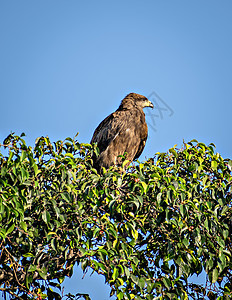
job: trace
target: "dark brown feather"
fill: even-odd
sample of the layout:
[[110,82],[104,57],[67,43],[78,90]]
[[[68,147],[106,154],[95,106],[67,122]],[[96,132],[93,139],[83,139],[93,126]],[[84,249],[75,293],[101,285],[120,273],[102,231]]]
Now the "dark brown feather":
[[118,156],[127,152],[127,160],[132,161],[140,156],[144,148],[147,139],[148,129],[145,119],[145,115],[142,108],[148,106],[153,107],[152,103],[144,96],[133,93],[131,93],[123,99],[118,109],[102,121],[96,129],[91,140],[91,143],[96,143],[100,151],[100,156],[94,159],[94,164],[97,169],[103,167],[107,168],[112,165],[120,163]]

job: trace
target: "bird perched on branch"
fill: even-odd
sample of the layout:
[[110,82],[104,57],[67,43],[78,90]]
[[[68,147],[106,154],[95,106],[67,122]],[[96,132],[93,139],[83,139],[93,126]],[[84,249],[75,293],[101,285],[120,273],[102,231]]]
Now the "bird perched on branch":
[[129,93],[122,101],[118,109],[107,117],[99,124],[94,133],[90,143],[97,143],[100,152],[99,156],[94,158],[94,166],[99,170],[103,167],[108,168],[112,165],[116,165],[120,163],[120,158],[117,157],[127,152],[127,160],[132,161],[138,158],[144,149],[148,133],[148,129],[145,118],[143,108],[148,107],[153,108],[153,104],[144,96],[134,93]]

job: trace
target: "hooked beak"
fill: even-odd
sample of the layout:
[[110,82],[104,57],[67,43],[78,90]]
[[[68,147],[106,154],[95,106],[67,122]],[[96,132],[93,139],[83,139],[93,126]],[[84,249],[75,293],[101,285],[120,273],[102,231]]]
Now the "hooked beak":
[[151,107],[153,110],[154,106],[153,103],[147,99],[145,103],[145,106],[143,107]]
[[148,101],[149,105],[149,108],[150,106],[153,110],[154,106],[153,103],[150,101]]

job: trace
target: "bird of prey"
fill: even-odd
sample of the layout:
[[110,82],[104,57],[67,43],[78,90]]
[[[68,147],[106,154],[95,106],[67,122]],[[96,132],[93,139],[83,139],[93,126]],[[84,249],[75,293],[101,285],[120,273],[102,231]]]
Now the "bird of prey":
[[127,159],[131,162],[139,157],[144,149],[148,133],[148,129],[145,118],[143,108],[148,107],[153,108],[153,104],[144,96],[134,93],[130,93],[122,100],[118,109],[107,117],[99,124],[94,133],[90,143],[97,143],[100,152],[99,156],[94,157],[94,165],[97,170],[99,170],[103,167],[108,168],[113,165],[120,164],[120,160],[119,155],[124,155],[125,151],[127,154]]

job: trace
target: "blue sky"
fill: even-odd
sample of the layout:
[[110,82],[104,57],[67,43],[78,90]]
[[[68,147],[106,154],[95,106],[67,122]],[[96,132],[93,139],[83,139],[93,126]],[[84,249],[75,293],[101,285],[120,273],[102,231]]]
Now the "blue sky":
[[[124,1],[102,1],[52,0],[31,1],[27,0],[15,1],[0,1],[0,143],[12,130],[18,134],[25,132],[27,142],[32,145],[38,136],[49,136],[52,141],[72,137],[79,131],[79,142],[89,142],[96,127],[106,116],[118,108],[120,102],[125,95],[131,92],[136,92],[152,98],[159,107],[153,110],[145,109],[149,126],[149,139],[140,160],[151,157],[157,152],[166,151],[176,144],[181,147],[183,140],[188,141],[195,139],[207,144],[214,142],[217,150],[224,158],[232,157],[231,122],[232,100],[232,2],[228,0],[221,1],[209,0],[186,1],[182,0]],[[85,292],[91,291],[94,300],[103,300],[109,297],[107,288],[102,288],[99,279],[95,277],[95,283],[87,284]],[[77,291],[77,278],[67,283],[69,290]]]

